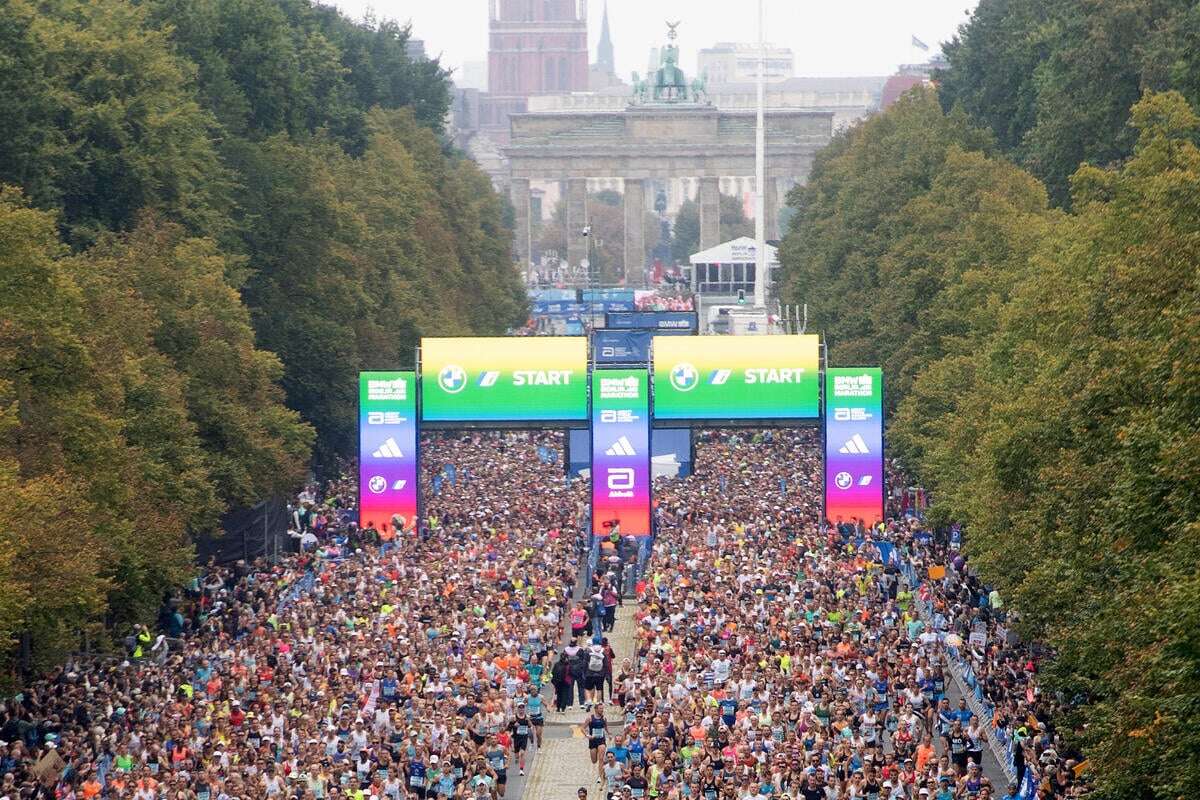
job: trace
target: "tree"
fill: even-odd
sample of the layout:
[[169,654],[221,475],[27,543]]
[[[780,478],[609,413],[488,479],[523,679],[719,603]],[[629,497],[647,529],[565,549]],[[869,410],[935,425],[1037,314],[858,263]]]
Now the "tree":
[[221,233],[228,208],[229,180],[213,146],[214,119],[198,105],[189,88],[193,66],[173,53],[165,34],[147,25],[147,9],[124,0],[59,0],[37,4],[24,0],[15,0],[0,10],[0,33],[17,54],[13,70],[0,70],[0,97],[18,112],[0,122],[0,181],[22,185],[40,207],[62,207],[61,221],[73,245],[87,245],[104,230],[129,230],[141,209],[151,207],[198,233]]
[[1054,217],[1004,303],[994,308],[995,327],[966,350],[935,361],[917,377],[891,427],[891,439],[914,442],[942,515],[969,524],[971,559],[1019,608],[1023,632],[1052,646],[1055,657],[1040,679],[1077,704],[1057,723],[1086,752],[1100,797],[1185,797],[1200,788],[1200,712],[1200,645],[1194,596],[1200,586],[1194,566],[1200,551],[1200,431],[1200,367],[1193,353],[1200,342],[1200,208],[1194,188],[1200,181],[1200,118],[1179,93],[1147,94],[1130,113],[1138,137],[1130,160],[1117,170],[1084,166],[1071,178],[1073,215]]
[[[690,256],[700,251],[700,230],[699,207],[697,202],[689,199],[684,201],[679,210],[675,220],[671,254],[674,261],[679,264],[687,264]],[[721,194],[719,203],[720,207],[719,236],[720,243],[737,238],[754,235],[754,221],[746,218],[741,202],[735,197]]]
[[[971,125],[962,112],[943,113],[932,90],[908,92],[885,113],[839,135],[818,156],[808,184],[794,188],[787,200],[797,211],[780,249],[784,298],[790,303],[808,303],[811,324],[828,338],[832,363],[878,363],[895,352],[896,338],[884,345],[878,325],[894,326],[890,316],[896,312],[888,292],[892,275],[883,272],[888,254],[918,221],[930,237],[938,236],[937,229],[963,223],[968,238],[972,231],[957,209],[949,220],[940,219],[940,202],[932,209],[910,204],[925,195],[945,169],[950,153],[989,152],[991,136]],[[988,177],[958,187],[948,179],[942,193],[972,193],[976,219],[987,218]],[[923,286],[919,274],[901,278],[912,284],[904,290],[922,297],[922,305],[903,308],[910,326],[936,285]],[[956,163],[965,171],[975,169],[1013,184],[1003,169],[964,158]],[[898,256],[907,263],[896,272],[920,269],[921,244]],[[1037,191],[1025,185],[1025,197],[1014,202],[1023,209],[1036,204]],[[969,267],[964,258],[954,269],[963,271]],[[890,335],[907,337],[908,333],[897,331]]]
[[1055,202],[1063,205],[1070,200],[1069,179],[1082,162],[1106,166],[1130,155],[1136,137],[1128,125],[1130,108],[1144,89],[1179,89],[1194,103],[1200,101],[1200,51],[1200,11],[1188,0],[1121,0],[1081,3],[1066,0],[982,0],[972,17],[946,49],[950,68],[939,76],[943,107],[959,106],[996,133],[1001,146],[1046,183]]

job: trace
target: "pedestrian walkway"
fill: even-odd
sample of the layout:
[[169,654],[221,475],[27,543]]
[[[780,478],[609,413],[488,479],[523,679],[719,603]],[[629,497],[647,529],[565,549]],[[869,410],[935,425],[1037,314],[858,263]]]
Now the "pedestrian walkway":
[[[537,756],[520,795],[510,795],[521,800],[573,800],[579,788],[587,788],[592,799],[599,796],[596,780],[596,768],[591,764],[586,740],[578,729],[587,714],[580,708],[561,713],[547,710],[544,743]],[[634,615],[636,604],[627,602],[618,612],[613,631],[607,635],[615,653],[614,665],[617,670],[622,660],[634,657],[636,641]],[[619,714],[610,713],[606,715],[614,726],[619,723]]]

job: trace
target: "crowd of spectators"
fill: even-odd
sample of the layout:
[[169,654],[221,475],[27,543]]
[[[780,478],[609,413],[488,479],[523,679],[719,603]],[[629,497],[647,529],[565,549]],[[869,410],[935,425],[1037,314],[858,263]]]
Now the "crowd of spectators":
[[653,292],[638,292],[635,298],[636,309],[640,311],[694,311],[694,299],[689,290],[664,288]]

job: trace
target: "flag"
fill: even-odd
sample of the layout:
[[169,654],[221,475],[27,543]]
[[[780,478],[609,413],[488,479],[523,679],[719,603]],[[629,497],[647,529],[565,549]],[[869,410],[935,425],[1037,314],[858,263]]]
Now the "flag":
[[929,46],[917,37],[914,34],[911,38],[911,42],[912,46],[917,48],[923,51],[929,51]]

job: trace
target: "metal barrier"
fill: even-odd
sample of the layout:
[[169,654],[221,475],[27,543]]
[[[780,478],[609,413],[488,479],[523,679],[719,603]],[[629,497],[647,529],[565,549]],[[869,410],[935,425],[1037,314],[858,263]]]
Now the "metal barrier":
[[[943,643],[943,661],[951,678],[973,713],[985,722],[984,731],[988,746],[1010,782],[1017,779],[1013,758],[1013,745],[1011,736],[1003,735],[1003,742],[995,727],[993,709],[983,696],[982,689],[976,681],[971,666],[961,655],[958,647]],[[923,621],[930,629],[934,631],[932,603],[914,596],[914,603]],[[911,562],[906,560],[901,562],[901,571],[912,590],[926,584],[918,576]]]

